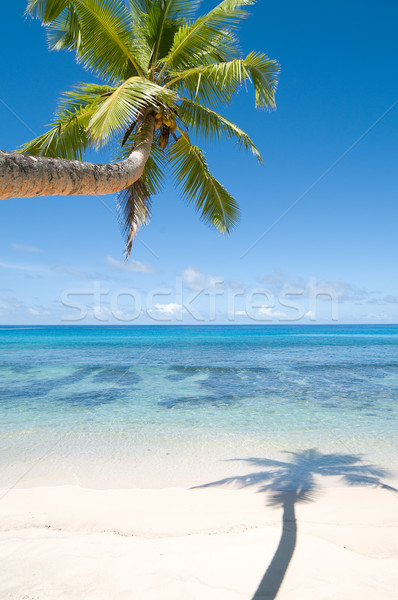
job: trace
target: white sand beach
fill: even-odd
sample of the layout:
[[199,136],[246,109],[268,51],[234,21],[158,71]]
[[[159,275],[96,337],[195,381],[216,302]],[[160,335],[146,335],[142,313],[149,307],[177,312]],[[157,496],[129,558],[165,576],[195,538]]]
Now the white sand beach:
[[[398,495],[394,490],[372,486],[341,486],[337,479],[329,478],[327,487],[319,487],[308,502],[291,499],[297,521],[283,518],[283,508],[269,505],[268,493],[257,493],[253,490],[216,487],[201,489],[158,489],[92,490],[75,486],[41,487],[2,491],[0,547],[1,575],[0,596],[8,600],[103,599],[163,599],[249,600],[255,598],[346,600],[395,599],[398,587]],[[265,574],[264,585],[258,589]]]

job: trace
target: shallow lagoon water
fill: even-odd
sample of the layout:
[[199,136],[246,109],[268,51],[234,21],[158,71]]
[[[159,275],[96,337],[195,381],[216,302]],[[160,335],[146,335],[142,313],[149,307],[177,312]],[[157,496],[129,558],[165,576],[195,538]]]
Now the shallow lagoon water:
[[1,414],[0,429],[1,467],[0,484],[23,486],[45,483],[76,483],[93,487],[151,487],[194,484],[208,474],[223,474],[230,460],[249,456],[276,457],[287,451],[315,448],[323,452],[359,453],[364,459],[398,472],[398,326],[232,326],[82,327],[0,327],[0,392]]

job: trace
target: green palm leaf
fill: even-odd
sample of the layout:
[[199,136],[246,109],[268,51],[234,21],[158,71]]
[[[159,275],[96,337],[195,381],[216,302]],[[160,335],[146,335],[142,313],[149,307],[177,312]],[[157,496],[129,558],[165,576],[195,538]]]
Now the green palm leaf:
[[[117,202],[117,209],[119,218],[119,222],[125,241],[125,256],[127,261],[131,253],[132,244],[136,235],[142,226],[148,223],[150,219],[151,213],[152,196],[160,191],[164,182],[166,166],[167,161],[165,155],[159,148],[158,144],[154,141],[150,156],[145,166],[144,171],[140,179],[118,195]],[[132,149],[131,147],[124,147],[117,157],[117,160],[122,160],[127,158]],[[134,136],[133,148],[140,140],[139,130]]]
[[221,233],[228,233],[237,222],[239,218],[239,208],[237,202],[217,180],[210,173],[203,152],[197,147],[190,144],[186,137],[182,137],[171,146],[169,152],[169,157],[177,183],[182,186],[183,194],[189,203],[193,203],[204,221],[213,226]]
[[74,50],[78,54],[81,52],[83,39],[82,39],[81,22],[78,13],[73,6],[68,5],[67,9],[61,12],[59,16],[51,22],[51,26],[47,27],[47,38],[51,50]]
[[93,139],[98,144],[102,144],[108,142],[110,137],[128,125],[138,117],[143,115],[148,108],[156,108],[157,106],[166,104],[172,107],[176,96],[174,91],[163,88],[152,82],[135,76],[127,80],[108,96],[106,100],[95,112],[92,117],[88,126]]
[[235,124],[213,110],[188,99],[184,99],[178,109],[180,117],[190,126],[196,129],[196,131],[206,139],[218,139],[223,135],[230,139],[236,139],[239,145],[246,150],[250,150],[257,158],[261,165],[262,162],[260,152],[247,134]]
[[170,17],[172,16],[173,0],[155,0],[145,17],[144,21],[148,44],[151,48],[151,54],[149,64],[151,66],[157,64],[159,52],[163,55],[169,51],[176,32],[179,26],[179,21],[174,20]]
[[41,20],[45,23],[49,23],[58,17],[62,11],[68,8],[69,0],[28,0],[27,4],[26,13],[31,15]]
[[208,48],[208,40],[225,28],[229,30],[235,28],[248,13],[241,8],[254,4],[255,0],[223,0],[221,3],[208,13],[200,17],[191,24],[185,24],[180,27],[176,35],[171,49],[168,55],[164,60],[164,65],[162,69],[161,74],[167,69],[171,69],[175,70],[189,65],[192,58],[192,54],[199,54]]
[[105,2],[101,0],[70,0],[75,7],[80,17],[83,42],[83,50],[79,56],[87,67],[101,75],[112,80],[123,79],[134,74],[134,70],[138,75],[143,75],[139,60],[139,49],[131,35],[131,21],[130,16],[122,0],[109,0]]
[[[130,14],[122,0],[70,0],[66,3],[62,0],[41,0],[38,5],[28,6],[28,11],[33,15],[43,19],[48,26],[50,47],[56,49],[61,47],[77,50],[78,59],[89,69],[110,81],[119,81],[135,74],[142,76],[143,72],[140,63],[140,47],[132,35],[132,20]],[[81,40],[77,44],[76,34]],[[61,31],[62,43],[59,41]],[[60,10],[63,4],[65,9]]]
[[22,146],[18,152],[32,155],[41,156],[58,157],[81,161],[85,151],[92,143],[88,127],[90,120],[98,106],[104,103],[113,87],[91,84],[77,88],[71,92],[67,92],[61,100],[60,109],[50,129],[40,136]]
[[141,227],[149,222],[151,211],[151,198],[142,176],[125,190],[119,193],[117,203],[118,215],[122,233],[125,238],[125,255],[127,261],[130,256],[133,241],[138,232]]
[[170,73],[172,79],[165,84],[165,88],[173,87],[183,94],[188,95],[193,99],[212,105],[219,104],[226,104],[230,102],[233,96],[245,81],[245,72],[242,60],[239,59],[228,62],[222,62],[215,64],[196,67],[177,73]]
[[138,16],[142,14],[148,14],[154,7],[158,6],[166,12],[167,18],[174,18],[187,20],[194,17],[201,0],[125,0],[131,12],[134,16]]
[[170,50],[176,33],[181,24],[185,23],[188,19],[194,15],[199,4],[198,0],[154,0],[150,2],[142,2],[138,0],[132,0],[128,3],[133,21],[133,29],[134,37],[142,43],[149,52],[147,56],[146,64],[151,68],[157,64],[158,58],[166,55]]
[[256,106],[275,107],[275,93],[279,71],[279,64],[274,60],[269,59],[265,54],[252,52],[244,59],[238,59],[205,66],[201,65],[185,71],[170,74],[171,80],[165,84],[166,88],[173,87],[183,92],[184,90],[193,98],[203,98],[206,102],[218,100],[225,103],[230,101],[233,95],[242,85],[246,85],[248,81],[252,81],[255,89]]
[[157,3],[161,5],[167,13],[167,18],[178,19],[183,19],[185,22],[194,17],[200,4],[201,0],[156,0],[151,4]]
[[244,62],[247,70],[252,80],[255,90],[255,96],[256,106],[263,107],[275,107],[275,94],[280,68],[277,61],[269,59],[265,54],[256,52],[251,52],[246,58]]

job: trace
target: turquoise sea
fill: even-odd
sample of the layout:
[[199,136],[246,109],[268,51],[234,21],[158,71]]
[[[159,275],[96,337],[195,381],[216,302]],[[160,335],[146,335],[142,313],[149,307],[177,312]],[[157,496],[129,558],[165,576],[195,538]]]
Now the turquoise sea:
[[73,483],[94,487],[150,487],[196,484],[212,472],[215,476],[226,472],[230,459],[254,456],[272,457],[290,451],[316,447],[321,452],[351,452],[398,473],[398,326],[184,326],[0,327],[0,395],[1,409],[0,432],[0,487]]

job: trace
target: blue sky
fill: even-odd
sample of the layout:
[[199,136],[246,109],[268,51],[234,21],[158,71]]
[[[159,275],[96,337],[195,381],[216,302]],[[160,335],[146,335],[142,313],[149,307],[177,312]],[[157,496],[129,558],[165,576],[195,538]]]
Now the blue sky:
[[[141,231],[133,247],[132,261],[123,267],[123,243],[115,216],[115,197],[61,197],[9,200],[0,202],[0,324],[56,323],[114,323],[193,322],[200,317],[200,322],[294,322],[389,323],[398,321],[397,250],[397,187],[398,95],[396,22],[398,17],[398,4],[391,2],[325,2],[286,0],[271,3],[261,0],[251,10],[252,16],[244,23],[241,36],[243,51],[262,50],[282,64],[276,112],[255,111],[252,89],[239,94],[225,113],[250,134],[262,152],[265,165],[261,168],[252,156],[244,154],[229,142],[205,148],[212,171],[238,199],[242,209],[241,222],[229,238],[223,238],[201,222],[191,207],[186,206],[170,183],[154,200],[152,223]],[[41,23],[23,17],[25,2],[18,0],[4,7],[0,38],[2,47],[0,107],[1,149],[12,150],[43,131],[43,126],[50,122],[60,93],[82,81],[93,80],[68,53],[49,53]],[[78,302],[85,306],[81,310],[64,305]],[[205,0],[201,10],[206,11],[215,3]],[[297,308],[282,306],[286,299]]]

